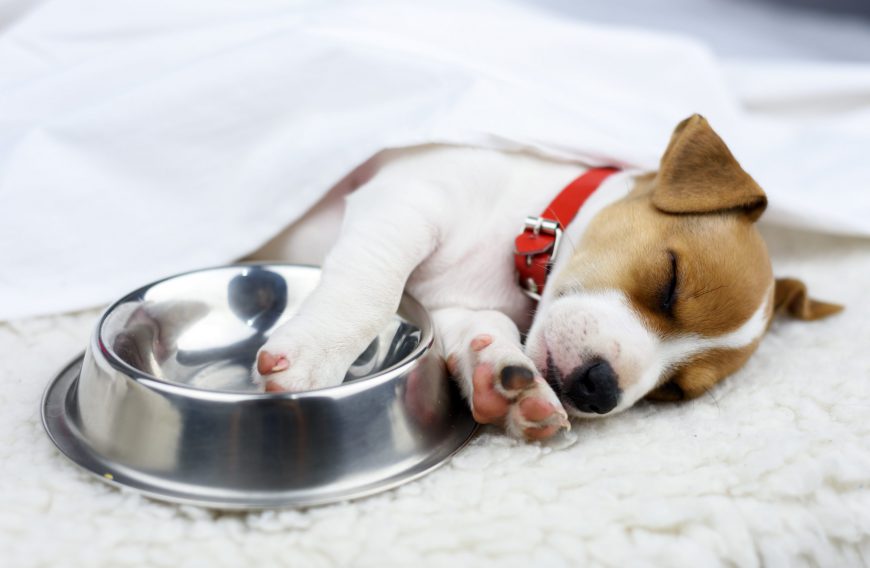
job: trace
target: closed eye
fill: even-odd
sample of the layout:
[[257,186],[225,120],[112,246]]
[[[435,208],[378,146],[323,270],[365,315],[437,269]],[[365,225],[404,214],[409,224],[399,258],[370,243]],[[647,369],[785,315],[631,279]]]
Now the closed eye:
[[675,305],[678,297],[678,266],[677,257],[674,252],[669,250],[668,255],[670,266],[670,277],[666,286],[662,289],[660,297],[660,310],[670,317],[673,317]]

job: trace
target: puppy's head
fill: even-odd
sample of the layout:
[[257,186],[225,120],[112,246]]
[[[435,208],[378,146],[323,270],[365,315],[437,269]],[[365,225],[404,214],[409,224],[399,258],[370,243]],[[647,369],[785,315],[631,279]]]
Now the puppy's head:
[[774,282],[767,249],[754,224],[766,207],[765,193],[741,167],[704,118],[694,115],[678,125],[663,156],[658,173],[640,177],[630,195],[602,210],[591,222],[567,265],[551,278],[527,340],[527,351],[561,397],[567,409],[575,415],[598,416],[622,411],[646,395],[661,399],[695,398],[741,366],[756,347],[778,305],[808,320],[838,311],[838,306],[809,301],[799,281]]

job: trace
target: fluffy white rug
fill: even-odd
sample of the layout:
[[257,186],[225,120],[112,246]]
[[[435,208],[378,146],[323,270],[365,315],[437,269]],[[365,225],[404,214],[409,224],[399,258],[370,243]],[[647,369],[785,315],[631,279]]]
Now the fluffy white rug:
[[547,445],[517,443],[489,430],[441,469],[419,481],[369,499],[308,510],[228,514],[158,503],[93,481],[57,453],[41,429],[38,406],[45,383],[83,347],[97,311],[0,324],[0,492],[0,552],[4,566],[228,566],[285,564],[295,566],[577,566],[716,566],[861,566],[870,562],[870,280],[870,242],[767,230],[777,273],[802,277],[818,297],[845,302],[849,310],[834,319],[812,324],[778,322],[748,365],[705,398],[682,405],[642,404],[621,416],[577,424],[571,433]]

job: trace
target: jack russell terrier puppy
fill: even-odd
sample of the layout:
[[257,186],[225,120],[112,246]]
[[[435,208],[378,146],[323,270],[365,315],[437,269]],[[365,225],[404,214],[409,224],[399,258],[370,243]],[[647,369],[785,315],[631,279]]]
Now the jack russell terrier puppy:
[[[303,219],[258,253],[260,257],[300,259],[299,249],[307,249],[342,223],[340,235],[325,259],[321,281],[294,318],[275,331],[260,350],[253,376],[270,391],[301,391],[340,384],[348,368],[395,313],[404,288],[430,311],[442,353],[479,423],[499,423],[512,435],[541,440],[568,426],[568,416],[597,417],[621,412],[642,398],[677,400],[697,397],[742,366],[757,347],[775,312],[784,310],[801,319],[816,319],[839,311],[841,307],[808,299],[803,283],[789,279],[774,280],[766,247],[754,224],[766,207],[766,194],[742,168],[704,118],[696,114],[677,125],[656,174],[593,168],[526,155],[463,147],[431,146],[383,152],[372,164],[375,173],[345,199],[344,190],[333,192]],[[517,229],[524,219],[547,209],[542,218],[531,217],[519,238]]]

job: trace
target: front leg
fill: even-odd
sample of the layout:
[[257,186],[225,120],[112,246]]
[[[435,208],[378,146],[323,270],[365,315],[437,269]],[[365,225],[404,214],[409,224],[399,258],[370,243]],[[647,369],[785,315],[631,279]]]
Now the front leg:
[[291,320],[273,332],[260,351],[254,371],[254,382],[264,383],[267,391],[300,391],[340,384],[350,366],[394,315],[398,307],[406,281],[416,266],[433,251],[437,238],[435,226],[427,220],[426,213],[408,198],[382,199],[393,194],[388,187],[365,187],[349,200],[342,232],[337,243],[325,260],[319,284]]
[[486,424],[501,424],[511,435],[533,439],[551,438],[560,428],[570,428],[567,415],[557,396],[536,369],[535,365],[523,352],[517,327],[504,313],[490,310],[477,311],[460,308],[448,308],[435,311],[432,316],[448,367],[470,405],[475,421]]

